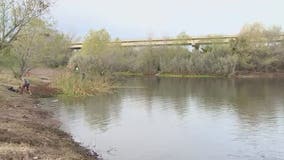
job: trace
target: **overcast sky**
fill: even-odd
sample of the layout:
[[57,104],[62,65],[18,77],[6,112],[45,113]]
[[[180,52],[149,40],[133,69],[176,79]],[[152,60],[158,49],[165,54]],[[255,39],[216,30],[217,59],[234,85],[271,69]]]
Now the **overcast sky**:
[[174,36],[183,31],[190,35],[225,34],[236,34],[245,23],[260,22],[267,26],[276,25],[284,27],[284,0],[58,0],[50,12],[55,20],[58,29],[74,36],[84,37],[87,32],[91,29],[97,30],[103,28],[107,29],[113,37],[118,37],[121,39],[136,39],[152,37],[158,38]]

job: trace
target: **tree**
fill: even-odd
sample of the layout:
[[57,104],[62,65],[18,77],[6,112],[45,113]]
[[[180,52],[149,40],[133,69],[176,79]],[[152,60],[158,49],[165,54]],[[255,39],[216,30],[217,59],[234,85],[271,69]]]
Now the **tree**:
[[60,65],[60,63],[66,63],[71,55],[71,50],[68,49],[70,43],[70,39],[54,30],[53,30],[51,25],[44,21],[40,19],[34,19],[26,26],[23,29],[16,40],[12,44],[11,54],[15,59],[16,64],[16,69],[12,68],[14,73],[16,77],[22,77],[26,72],[30,70],[34,67],[40,65],[45,65],[49,66],[56,67]]
[[87,36],[83,44],[83,47],[82,52],[85,54],[97,54],[101,52],[105,49],[106,49],[111,39],[110,34],[104,29],[96,31],[91,30]]
[[191,38],[186,32],[182,32],[177,35],[177,39],[187,39]]
[[186,32],[182,32],[178,34],[176,38],[179,39],[179,43],[182,44],[184,44],[188,41],[186,40],[192,38],[188,35],[187,34]]
[[51,4],[50,0],[1,0],[0,3],[0,50],[1,50],[7,47],[14,41],[15,41],[20,32],[22,31],[25,26],[29,24],[32,20],[41,16],[46,13]]
[[232,53],[238,55],[238,67],[237,65],[238,70],[262,71],[267,71],[276,70],[276,66],[280,66],[281,62],[281,56],[280,52],[274,50],[279,49],[280,44],[275,41],[280,38],[281,32],[281,28],[274,26],[268,29],[263,25],[259,23],[254,23],[250,24],[244,26],[241,31],[237,39],[231,41],[230,45],[232,50]]

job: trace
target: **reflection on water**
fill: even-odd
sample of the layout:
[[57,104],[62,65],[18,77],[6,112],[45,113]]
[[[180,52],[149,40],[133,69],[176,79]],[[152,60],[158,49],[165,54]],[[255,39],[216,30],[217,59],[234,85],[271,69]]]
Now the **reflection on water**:
[[126,88],[118,90],[117,94],[111,95],[94,97],[82,100],[75,99],[61,100],[59,107],[55,109],[55,113],[63,123],[63,129],[71,133],[77,141],[81,142],[86,146],[93,148],[106,159],[115,160],[154,160],[158,159],[169,160],[175,159],[184,160],[192,159],[197,160],[228,160],[239,159],[243,160],[266,159],[284,159],[284,81],[280,79],[250,79],[244,80],[212,79],[138,78],[132,78],[127,80],[125,84]]

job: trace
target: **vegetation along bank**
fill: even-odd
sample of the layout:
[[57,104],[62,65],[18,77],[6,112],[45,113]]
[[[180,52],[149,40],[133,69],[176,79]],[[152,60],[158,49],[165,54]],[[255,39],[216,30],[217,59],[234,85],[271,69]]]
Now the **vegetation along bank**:
[[[58,129],[59,124],[50,113],[39,108],[34,98],[8,91],[7,86],[18,87],[23,77],[27,78],[31,81],[33,96],[39,97],[46,96],[45,91],[51,96],[55,94],[49,88],[57,88],[56,93],[62,93],[68,96],[86,96],[111,93],[116,86],[121,75],[150,75],[172,77],[227,77],[282,76],[284,71],[284,42],[274,42],[282,35],[282,28],[275,26],[268,28],[259,23],[245,25],[241,30],[236,39],[226,44],[200,46],[199,50],[186,46],[158,46],[136,47],[122,47],[116,43],[109,43],[120,39],[112,39],[110,34],[105,30],[90,31],[84,40],[82,50],[74,52],[69,48],[75,39],[56,30],[52,21],[47,18],[49,8],[53,4],[48,0],[34,0],[16,1],[2,0],[0,5],[0,59],[0,159],[95,159],[94,155],[74,142],[70,136]],[[48,68],[52,71],[60,70],[59,74],[53,74],[43,71],[36,77],[28,76],[38,68]],[[191,37],[185,33],[181,33],[176,37],[181,40]],[[40,81],[48,81],[43,83]]]

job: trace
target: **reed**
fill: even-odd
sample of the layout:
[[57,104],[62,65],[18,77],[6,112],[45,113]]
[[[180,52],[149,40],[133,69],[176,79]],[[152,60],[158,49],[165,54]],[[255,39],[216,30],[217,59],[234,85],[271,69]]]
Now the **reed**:
[[67,96],[81,97],[84,96],[90,96],[94,95],[111,93],[114,87],[113,83],[110,78],[103,76],[93,74],[89,77],[87,77],[83,78],[80,74],[70,73],[66,73],[61,75],[57,78],[57,79],[55,83],[56,87],[62,90],[63,94]]

